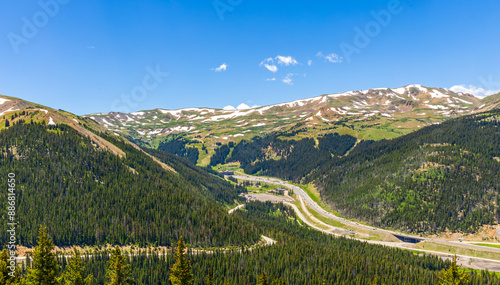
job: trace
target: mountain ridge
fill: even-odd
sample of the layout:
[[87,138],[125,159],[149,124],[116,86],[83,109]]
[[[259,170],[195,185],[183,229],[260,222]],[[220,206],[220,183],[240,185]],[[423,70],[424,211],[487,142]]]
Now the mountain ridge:
[[162,141],[182,138],[186,139],[191,146],[197,148],[200,153],[198,164],[208,165],[209,157],[213,155],[218,144],[232,142],[236,143],[273,132],[301,128],[307,130],[300,135],[305,137],[322,135],[333,131],[354,136],[361,140],[375,140],[395,138],[429,125],[443,122],[450,118],[490,110],[500,106],[500,100],[494,100],[499,94],[483,99],[464,93],[458,93],[442,88],[426,87],[416,84],[395,88],[379,88],[322,95],[293,101],[241,110],[229,110],[209,108],[186,108],[174,110],[167,110],[159,108],[131,113],[118,113],[114,112],[93,114],[84,116],[94,120],[109,130],[123,135],[137,144],[157,148]]

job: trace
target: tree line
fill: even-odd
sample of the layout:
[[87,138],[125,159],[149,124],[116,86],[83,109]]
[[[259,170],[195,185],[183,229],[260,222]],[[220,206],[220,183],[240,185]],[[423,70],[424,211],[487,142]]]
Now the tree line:
[[41,228],[39,232],[38,244],[28,263],[18,269],[14,278],[8,275],[7,256],[4,250],[0,256],[0,284],[114,284],[172,284],[176,285],[193,284],[255,284],[259,285],[272,284],[276,285],[297,284],[475,284],[499,284],[500,280],[497,275],[486,272],[473,272],[467,273],[453,262],[442,260],[434,256],[416,256],[411,252],[398,249],[382,247],[343,238],[332,237],[302,226],[295,222],[293,211],[281,204],[275,205],[270,203],[250,202],[247,211],[240,211],[241,216],[251,216],[256,223],[265,228],[264,232],[277,239],[277,245],[235,249],[230,251],[198,252],[190,250],[181,236],[174,251],[160,252],[151,249],[141,252],[126,252],[117,247],[110,251],[98,251],[82,254],[74,249],[71,257],[57,256],[53,250],[54,246],[45,230]]

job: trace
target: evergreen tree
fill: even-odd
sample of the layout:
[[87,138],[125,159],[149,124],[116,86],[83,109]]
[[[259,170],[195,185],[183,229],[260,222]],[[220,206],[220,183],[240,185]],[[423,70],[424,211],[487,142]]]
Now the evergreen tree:
[[[273,285],[287,285],[289,284],[285,282],[283,278],[278,278],[280,279],[276,279],[270,284]],[[324,280],[323,279],[323,284],[326,284]]]
[[93,279],[91,275],[88,275],[84,280],[83,275],[84,268],[80,252],[75,248],[73,248],[73,255],[69,262],[63,275],[64,285],[87,285],[91,284]]
[[207,275],[205,279],[207,285],[212,285],[213,283],[213,279],[209,268],[209,273]]
[[5,127],[9,127],[10,125],[10,124],[9,120],[6,120],[5,123]]
[[470,280],[470,276],[464,271],[466,270],[461,269],[461,266],[457,266],[457,259],[456,255],[455,255],[449,268],[446,270],[443,269],[439,278],[439,284],[442,285],[462,285],[469,284]]
[[39,236],[37,242],[38,245],[35,248],[33,255],[33,263],[32,267],[28,271],[27,280],[27,284],[32,285],[55,285],[60,284],[60,280],[58,277],[59,270],[59,266],[57,260],[56,255],[53,251],[54,245],[48,236],[46,227],[40,227],[39,232]]
[[109,265],[108,270],[106,273],[109,283],[106,283],[106,285],[120,285],[135,284],[135,280],[131,276],[131,266],[126,262],[126,257],[122,255],[120,248],[117,245],[112,251]]
[[171,267],[171,272],[169,278],[173,285],[188,285],[193,284],[193,275],[191,271],[191,266],[190,262],[186,257],[186,252],[185,254],[186,247],[183,240],[183,237],[181,236],[178,242],[177,250],[175,256],[176,261],[172,268]]
[[258,282],[257,285],[269,285],[267,277],[265,273],[263,272],[260,277]]
[[378,280],[379,278],[377,274],[374,275],[376,276],[374,276],[372,281],[371,281],[370,285],[377,285],[379,284],[379,280]]
[[11,285],[20,284],[21,281],[19,269],[17,266],[14,272],[14,276],[10,275],[12,272],[8,267],[10,266],[9,257],[9,256],[6,249],[5,249],[0,252],[0,284],[4,285]]

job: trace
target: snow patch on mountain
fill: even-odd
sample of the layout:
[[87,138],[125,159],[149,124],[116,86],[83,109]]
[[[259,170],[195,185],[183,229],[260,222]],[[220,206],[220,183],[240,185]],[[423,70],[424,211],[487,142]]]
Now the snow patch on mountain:
[[395,92],[401,95],[408,91],[409,93],[410,88],[417,88],[420,92],[424,92],[424,93],[428,91],[429,90],[421,85],[417,84],[412,84],[407,86],[394,89],[391,89]]
[[18,111],[18,109],[14,109],[14,107],[12,107],[7,110],[1,113],[0,112],[0,116],[2,116],[6,113],[14,111]]
[[217,121],[229,119],[231,119],[242,116],[246,116],[256,111],[253,109],[251,109],[247,111],[236,111],[229,114],[214,116],[203,121],[201,122]]
[[162,113],[163,114],[169,114],[173,116],[177,119],[181,117],[182,113],[182,110],[167,110],[159,109],[158,111]]
[[429,93],[432,98],[448,98],[451,96],[447,95],[446,95],[437,90],[433,90],[433,91]]
[[11,101],[11,100],[3,98],[0,98],[0,105],[1,105],[9,101]]
[[429,108],[437,110],[439,109],[444,110],[448,110],[449,108],[445,106],[439,105],[427,105]]
[[466,104],[472,104],[474,103],[458,98],[454,97],[456,98],[453,99],[455,99],[462,102]]
[[106,122],[106,119],[102,118],[102,120],[106,127],[110,126],[115,127],[117,127],[111,123],[110,124],[107,120]]
[[264,123],[258,123],[260,124],[253,125],[253,127],[259,127],[267,125]]

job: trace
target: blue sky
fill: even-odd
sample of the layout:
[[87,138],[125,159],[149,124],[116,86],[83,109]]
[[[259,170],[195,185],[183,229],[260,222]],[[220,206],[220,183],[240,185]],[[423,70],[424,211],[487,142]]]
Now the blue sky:
[[5,0],[0,16],[0,94],[21,98],[78,114],[115,111],[134,111],[157,108],[212,107],[221,108],[227,105],[265,105],[331,93],[380,87],[396,87],[416,83],[428,86],[449,88],[456,85],[480,95],[488,94],[500,89],[500,16],[500,3],[494,0],[474,1],[467,0],[447,1],[412,0],[303,1],[219,0],[163,1],[43,0],[39,1]]

